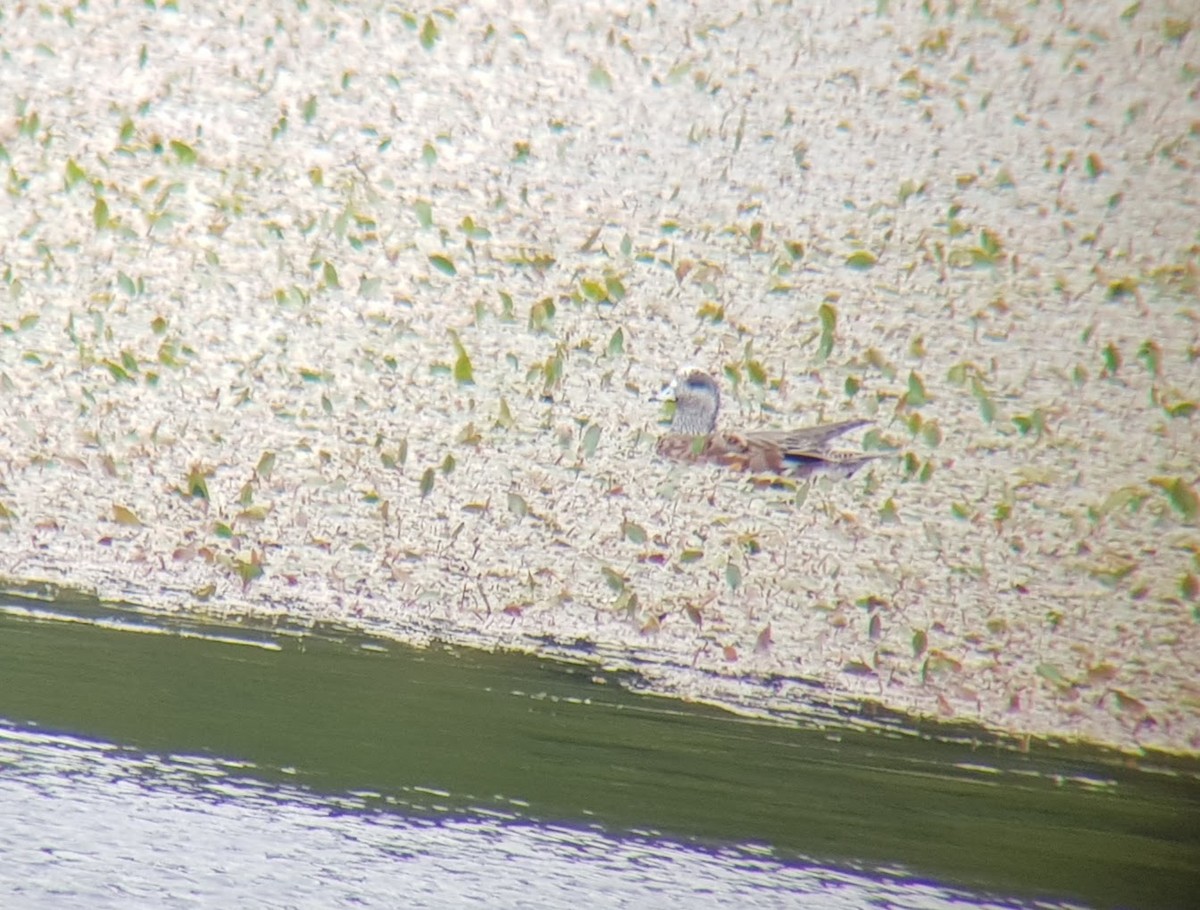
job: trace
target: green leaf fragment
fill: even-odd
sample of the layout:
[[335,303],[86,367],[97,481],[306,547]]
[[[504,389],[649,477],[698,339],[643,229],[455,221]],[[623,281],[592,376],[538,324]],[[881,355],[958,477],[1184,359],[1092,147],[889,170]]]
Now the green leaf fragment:
[[86,172],[77,164],[73,158],[69,158],[65,167],[65,179],[67,189],[71,189],[79,183],[86,179]]
[[1119,370],[1122,363],[1122,359],[1119,351],[1113,343],[1109,343],[1102,352],[1102,357],[1105,364],[1105,372],[1109,375],[1115,375]]
[[143,523],[132,510],[120,505],[114,504],[112,508],[113,519],[117,524],[127,526],[139,526]]
[[601,566],[601,573],[607,585],[615,592],[620,592],[624,590],[627,580],[623,575],[610,567],[606,566]]
[[431,254],[429,258],[430,263],[439,271],[449,276],[454,276],[458,273],[452,259],[440,254]]
[[581,280],[581,289],[584,296],[588,299],[594,302],[604,302],[608,300],[608,293],[607,289],[603,283],[599,281],[588,279]]
[[1136,356],[1144,365],[1148,372],[1155,376],[1160,375],[1161,369],[1161,348],[1155,341],[1147,339],[1139,348]]
[[601,427],[593,423],[588,426],[584,434],[582,446],[582,450],[585,458],[591,458],[595,454],[601,435]]
[[1194,522],[1200,513],[1200,498],[1195,489],[1182,478],[1154,477],[1149,482],[1165,493],[1171,506],[1188,522]]
[[438,27],[432,16],[427,16],[421,30],[419,39],[422,46],[425,50],[431,50],[436,44],[439,39],[440,35]]
[[110,226],[111,222],[108,206],[102,197],[96,197],[93,209],[93,222],[97,230],[102,230]]
[[873,267],[877,262],[877,258],[874,254],[867,250],[857,250],[846,257],[845,264],[852,269],[861,270],[867,270]]
[[516,515],[518,519],[524,518],[528,513],[528,505],[526,500],[520,494],[513,492],[509,492],[507,496],[507,507],[512,514]]
[[928,397],[923,380],[915,371],[910,371],[907,390],[904,397],[905,404],[910,407],[918,408],[924,406],[928,401]]
[[190,145],[178,140],[173,140],[169,142],[169,147],[181,165],[190,166],[195,164],[198,157],[196,152]]
[[827,302],[821,304],[818,310],[818,316],[821,328],[818,356],[822,359],[828,359],[833,350],[837,318],[837,311],[833,305]]

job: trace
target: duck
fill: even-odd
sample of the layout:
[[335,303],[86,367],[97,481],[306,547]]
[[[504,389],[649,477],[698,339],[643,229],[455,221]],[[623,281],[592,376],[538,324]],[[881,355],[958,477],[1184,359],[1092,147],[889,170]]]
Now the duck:
[[716,379],[702,369],[685,366],[670,384],[655,396],[658,401],[675,401],[675,410],[669,432],[657,441],[656,454],[667,460],[687,464],[711,464],[756,474],[773,474],[795,478],[806,478],[819,474],[848,479],[878,455],[832,450],[826,447],[830,441],[873,422],[865,419],[853,419],[800,429],[741,432],[720,432],[716,427],[721,395]]

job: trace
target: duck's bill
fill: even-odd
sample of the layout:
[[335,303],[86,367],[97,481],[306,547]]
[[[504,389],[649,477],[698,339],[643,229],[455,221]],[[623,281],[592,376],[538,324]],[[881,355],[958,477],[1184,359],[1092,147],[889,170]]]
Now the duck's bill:
[[651,396],[651,400],[657,402],[671,402],[676,400],[676,389],[677,387],[676,380],[673,380],[657,392]]

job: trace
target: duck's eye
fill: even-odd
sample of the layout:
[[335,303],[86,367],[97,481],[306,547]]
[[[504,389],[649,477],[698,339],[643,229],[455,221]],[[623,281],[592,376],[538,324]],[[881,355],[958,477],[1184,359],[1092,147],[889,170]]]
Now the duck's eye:
[[685,380],[685,384],[689,389],[697,391],[706,391],[711,387],[711,383],[705,376],[690,376]]

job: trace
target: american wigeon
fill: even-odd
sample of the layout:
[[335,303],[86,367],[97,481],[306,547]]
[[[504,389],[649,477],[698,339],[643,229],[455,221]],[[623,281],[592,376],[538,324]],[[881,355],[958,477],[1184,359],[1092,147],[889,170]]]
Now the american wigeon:
[[674,400],[676,406],[670,432],[658,441],[656,450],[661,457],[677,462],[715,464],[753,473],[771,473],[802,478],[821,473],[847,479],[869,461],[879,456],[826,449],[831,440],[872,422],[862,418],[794,430],[762,431],[739,433],[717,432],[716,426],[720,405],[720,391],[714,378],[700,369],[684,368],[672,383],[656,396],[659,400]]

